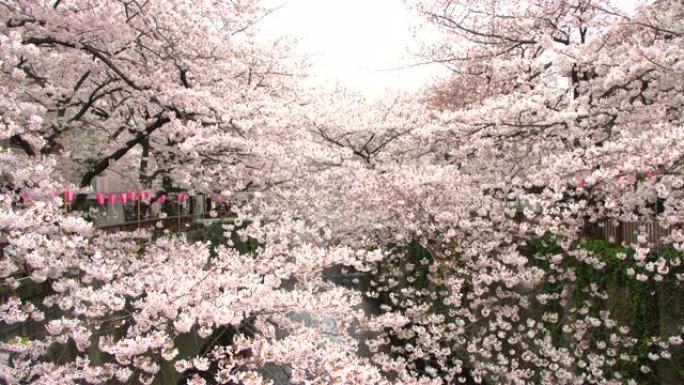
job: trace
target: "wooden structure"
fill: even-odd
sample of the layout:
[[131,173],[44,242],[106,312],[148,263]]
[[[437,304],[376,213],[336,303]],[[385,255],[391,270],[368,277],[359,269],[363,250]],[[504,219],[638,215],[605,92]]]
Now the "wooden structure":
[[646,238],[645,244],[653,247],[661,247],[665,238],[671,235],[673,230],[671,227],[667,228],[661,226],[655,221],[643,221],[641,222],[606,222],[599,224],[591,224],[585,228],[585,235],[605,240],[617,244],[635,244],[639,243],[639,236],[642,235]]

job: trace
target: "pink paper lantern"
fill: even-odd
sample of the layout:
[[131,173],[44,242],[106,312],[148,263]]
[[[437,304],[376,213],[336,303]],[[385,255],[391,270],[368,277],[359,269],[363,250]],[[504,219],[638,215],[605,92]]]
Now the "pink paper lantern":
[[74,191],[70,189],[66,189],[64,192],[64,198],[66,202],[71,202],[75,199],[75,195]]
[[151,193],[148,191],[141,191],[139,194],[140,199],[144,201],[149,202],[151,199]]
[[157,200],[160,204],[163,204],[166,200],[167,196],[164,194],[163,194],[159,196]]
[[109,196],[109,204],[111,205],[115,205],[117,201],[118,197],[116,194],[110,193]]
[[127,193],[120,193],[119,196],[119,200],[124,204],[128,203],[127,202]]
[[178,202],[183,203],[185,203],[187,199],[187,195],[184,193],[179,193],[177,196],[177,198]]
[[137,195],[135,191],[127,191],[126,193],[126,197],[128,201],[135,201],[136,199],[136,195]]
[[95,198],[97,202],[100,206],[105,205],[106,195],[107,194],[101,193],[96,193],[95,196]]

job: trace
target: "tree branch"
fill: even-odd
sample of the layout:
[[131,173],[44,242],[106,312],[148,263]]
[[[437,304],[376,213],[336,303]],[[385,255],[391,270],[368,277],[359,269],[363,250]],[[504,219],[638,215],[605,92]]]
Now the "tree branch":
[[77,44],[59,40],[51,37],[31,37],[24,40],[25,44],[43,45],[48,44],[52,44],[75,49],[80,49],[91,54],[105,64],[121,78],[125,82],[134,89],[140,91],[148,89],[150,87],[144,87],[137,84],[131,79],[106,56],[103,53],[103,52],[88,44],[77,45]]
[[35,152],[32,147],[30,143],[23,139],[19,134],[16,134],[11,137],[10,138],[10,143],[17,144],[22,148],[27,155],[32,157],[35,156]]
[[124,146],[96,163],[83,177],[81,181],[81,187],[85,187],[89,186],[93,178],[103,172],[108,168],[111,161],[115,161],[121,158],[133,148],[145,140],[155,131],[170,121],[171,119],[165,116],[159,116],[156,121],[146,127],[142,133],[133,139],[129,140]]

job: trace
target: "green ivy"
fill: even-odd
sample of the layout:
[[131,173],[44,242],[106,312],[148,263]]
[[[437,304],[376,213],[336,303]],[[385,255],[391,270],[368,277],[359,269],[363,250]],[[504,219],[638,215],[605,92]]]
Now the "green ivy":
[[[606,301],[589,296],[587,289],[593,283],[602,291],[619,288],[626,291],[629,299],[626,308],[627,318],[620,320],[629,326],[631,331],[630,336],[638,342],[626,352],[636,357],[636,361],[620,361],[619,370],[624,379],[635,379],[639,385],[657,385],[657,374],[648,356],[651,351],[651,339],[659,335],[660,325],[657,288],[653,281],[641,282],[626,274],[627,264],[617,256],[623,254],[627,256],[626,261],[634,254],[634,250],[602,239],[588,239],[578,246],[597,256],[605,263],[605,267],[600,270],[583,262],[567,258],[566,267],[574,268],[576,276],[575,286],[572,295],[572,304],[574,308],[588,306],[591,316],[598,316],[599,311],[616,305],[619,299],[611,298]],[[526,255],[535,257],[534,264],[548,273],[552,273],[546,256],[564,252],[552,236],[546,235],[530,240],[523,251]],[[544,293],[559,293],[563,288],[563,283],[545,283],[542,289]],[[672,248],[666,248],[659,254],[665,258],[671,258],[682,255]],[[546,309],[562,314],[563,310],[557,301],[550,301]],[[606,338],[604,329],[592,331],[591,338],[601,340]],[[562,344],[562,334],[557,331],[552,334],[554,342]],[[649,373],[644,373],[639,369],[643,364],[654,369]]]

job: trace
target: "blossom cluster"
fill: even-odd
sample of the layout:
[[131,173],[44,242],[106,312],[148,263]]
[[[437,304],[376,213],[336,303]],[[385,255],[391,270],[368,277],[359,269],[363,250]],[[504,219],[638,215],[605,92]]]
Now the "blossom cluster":
[[[654,1],[627,14],[606,0],[528,1],[510,4],[493,0],[419,0],[408,2],[442,33],[443,40],[422,52],[454,69],[454,84],[480,83],[457,94],[460,100],[426,100],[407,94],[372,102],[345,92],[303,89],[297,80],[301,68],[280,41],[266,46],[254,38],[265,10],[255,1],[50,2],[25,0],[8,3],[0,9],[0,136],[13,146],[0,151],[0,286],[5,294],[0,305],[0,380],[4,383],[152,383],[162,378],[189,383],[265,384],[284,380],[299,384],[446,384],[455,383],[618,385],[655,382],[661,363],[682,353],[682,314],[661,329],[647,315],[664,311],[656,305],[668,288],[678,294],[684,281],[684,173],[684,6],[673,0]],[[66,213],[53,201],[21,201],[21,191],[32,190],[48,197],[51,189],[70,184],[87,186],[106,170],[124,171],[141,190],[161,187],[224,195],[235,219],[222,225],[224,242],[193,241],[181,234],[101,233],[75,211]],[[635,240],[592,239],[591,228],[623,223],[638,223]],[[352,280],[342,285],[330,276],[339,271]],[[233,246],[249,239],[256,246],[246,251]],[[647,227],[667,229],[657,240]]]

